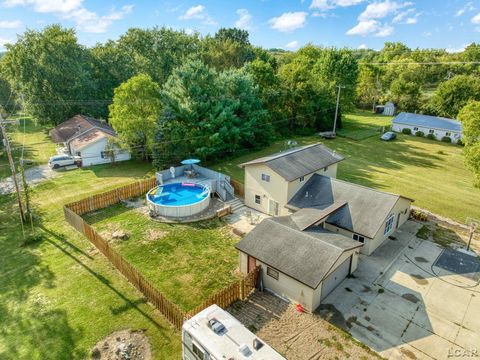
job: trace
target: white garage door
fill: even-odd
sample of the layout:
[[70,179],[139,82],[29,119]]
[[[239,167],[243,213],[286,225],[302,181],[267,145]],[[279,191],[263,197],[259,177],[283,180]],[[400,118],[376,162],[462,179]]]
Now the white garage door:
[[321,299],[322,300],[342,282],[346,277],[349,273],[350,266],[352,255],[341,264],[329,275],[325,278],[322,284]]

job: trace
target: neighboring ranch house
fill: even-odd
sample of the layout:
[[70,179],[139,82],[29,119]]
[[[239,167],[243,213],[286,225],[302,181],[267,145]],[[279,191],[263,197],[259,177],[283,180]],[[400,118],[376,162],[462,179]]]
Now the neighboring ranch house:
[[326,229],[316,223],[324,217],[326,212],[319,210],[304,209],[292,215],[265,219],[240,241],[236,246],[240,254],[240,269],[244,274],[260,264],[262,271],[262,280],[265,288],[295,303],[299,303],[308,311],[312,312],[318,307],[323,299],[351,273],[356,269],[357,265],[359,249],[363,244]]
[[[116,133],[110,125],[105,122],[89,117],[81,115],[77,115],[60,124],[50,131],[50,135],[55,143],[60,143],[65,147],[64,151],[72,155],[81,157],[82,161],[82,166],[86,166],[106,163],[111,162],[111,157],[106,154],[108,139],[117,137]],[[116,148],[115,155],[115,161],[125,161],[131,158],[130,154],[127,150]]]
[[245,205],[260,211],[274,216],[287,215],[291,213],[285,206],[296,193],[310,178],[315,173],[332,177],[336,177],[337,169],[337,163],[343,160],[343,157],[321,144],[314,144],[289,150],[244,163],[239,165],[245,169]]
[[402,112],[392,120],[392,130],[398,132],[402,132],[403,129],[407,128],[411,130],[412,134],[414,134],[419,131],[423,132],[426,135],[433,134],[437,140],[441,140],[444,137],[450,137],[454,143],[462,138],[462,123],[456,120],[440,117],[418,114]]

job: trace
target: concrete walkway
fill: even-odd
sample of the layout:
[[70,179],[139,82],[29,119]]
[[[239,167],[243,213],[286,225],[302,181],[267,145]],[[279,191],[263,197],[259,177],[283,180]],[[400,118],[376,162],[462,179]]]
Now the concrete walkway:
[[227,204],[230,204],[232,208],[232,214],[224,217],[225,221],[230,225],[236,230],[237,234],[246,234],[250,232],[254,227],[264,219],[270,217],[270,216],[245,206],[242,199],[235,197],[234,199],[227,202]]
[[395,233],[396,240],[389,240],[370,256],[361,256],[355,278],[347,279],[324,300],[336,314],[323,314],[336,319],[336,324],[343,327],[357,339],[389,359],[442,359],[461,358],[480,359],[480,286],[478,282],[479,273],[458,273],[449,271],[437,261],[444,252],[442,247],[432,242],[419,239],[415,236],[417,230],[421,225],[410,220]]

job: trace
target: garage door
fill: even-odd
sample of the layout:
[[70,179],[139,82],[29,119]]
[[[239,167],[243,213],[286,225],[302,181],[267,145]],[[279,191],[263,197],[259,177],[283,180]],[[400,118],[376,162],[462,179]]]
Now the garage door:
[[346,277],[349,273],[352,255],[341,264],[329,275],[325,278],[322,284],[321,300],[323,299],[339,285]]

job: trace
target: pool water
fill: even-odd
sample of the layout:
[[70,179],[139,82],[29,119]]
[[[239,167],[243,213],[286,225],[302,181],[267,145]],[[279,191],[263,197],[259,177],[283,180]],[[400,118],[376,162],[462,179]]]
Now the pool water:
[[159,186],[154,192],[149,194],[149,199],[156,204],[168,206],[178,206],[194,204],[206,198],[209,194],[208,189],[201,185],[189,183],[175,183]]

